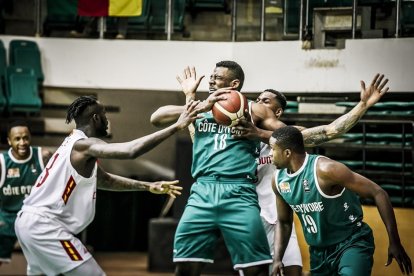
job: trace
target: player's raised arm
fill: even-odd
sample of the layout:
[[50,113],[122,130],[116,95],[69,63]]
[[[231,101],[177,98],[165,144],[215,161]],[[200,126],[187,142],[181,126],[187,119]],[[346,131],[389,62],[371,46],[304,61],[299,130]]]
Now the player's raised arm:
[[344,187],[356,193],[364,198],[369,198],[374,200],[380,215],[385,225],[388,235],[389,240],[388,257],[387,265],[391,264],[392,258],[395,258],[402,272],[407,274],[412,272],[412,266],[410,258],[401,244],[394,212],[388,195],[381,187],[372,181],[352,171],[343,164],[327,158],[320,158],[316,166],[318,181],[322,191],[331,191],[341,189]]
[[351,110],[328,125],[323,125],[303,130],[302,133],[306,147],[316,146],[323,143],[336,138],[347,132],[359,121],[369,108],[378,102],[381,98],[389,89],[386,85],[388,83],[388,79],[384,79],[384,75],[376,74],[371,83],[367,88],[364,81],[361,81],[361,91],[360,102]]

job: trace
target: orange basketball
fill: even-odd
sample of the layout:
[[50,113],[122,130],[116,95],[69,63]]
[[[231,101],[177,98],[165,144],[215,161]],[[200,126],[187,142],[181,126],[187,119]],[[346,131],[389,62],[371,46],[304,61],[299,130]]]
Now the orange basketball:
[[248,109],[248,103],[246,97],[241,93],[235,90],[233,90],[229,93],[224,94],[227,99],[219,101],[214,104],[212,108],[213,117],[218,124],[225,125],[231,127],[236,124],[236,120],[244,118],[244,114]]

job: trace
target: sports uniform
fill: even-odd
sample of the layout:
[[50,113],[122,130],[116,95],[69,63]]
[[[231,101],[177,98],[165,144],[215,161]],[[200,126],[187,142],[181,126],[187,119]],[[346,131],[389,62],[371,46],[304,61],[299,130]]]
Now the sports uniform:
[[12,149],[10,148],[8,152],[0,154],[0,233],[0,261],[5,262],[10,262],[12,252],[14,245],[17,240],[14,229],[14,224],[17,213],[21,208],[23,200],[30,192],[34,183],[44,168],[42,156],[42,151],[40,147],[29,147],[30,153],[26,159],[22,160],[17,160],[12,154]]
[[[269,145],[261,142],[260,147],[260,156],[256,161],[258,165],[257,171],[258,177],[258,183],[256,187],[259,203],[261,209],[260,214],[267,236],[268,242],[273,256],[274,240],[274,230],[277,223],[277,219],[276,198],[271,186],[271,180],[276,169],[272,162],[270,155],[271,149]],[[292,265],[302,266],[302,261],[300,249],[298,243],[294,225],[293,224],[291,236],[282,261],[285,266],[294,266]]]
[[363,217],[362,207],[356,194],[344,188],[341,193],[333,196],[325,195],[319,185],[316,174],[316,163],[321,156],[307,154],[304,162],[300,169],[293,174],[289,174],[286,169],[276,172],[276,186],[280,194],[284,199],[298,215],[302,225],[305,238],[310,247],[311,275],[370,275],[373,263],[374,242],[372,232],[369,226],[362,221]]
[[76,129],[64,141],[49,161],[33,188],[30,195],[24,201],[22,209],[18,214],[15,226],[17,236],[22,247],[23,252],[28,262],[28,275],[38,274],[55,275],[72,270],[91,258],[91,254],[86,249],[79,239],[74,236],[80,232],[93,220],[95,212],[97,169],[96,163],[90,178],[86,178],[78,174],[71,164],[70,157],[74,143],[79,140],[89,138],[81,131]]
[[231,257],[235,270],[262,264],[271,264],[272,260],[264,229],[260,217],[260,209],[254,183],[257,179],[256,173],[257,165],[255,161],[259,154],[259,142],[245,139],[233,139],[232,134],[233,129],[220,125],[215,122],[211,112],[203,113],[203,119],[196,119],[193,152],[192,174],[196,182],[192,185],[189,199],[176,231],[174,245],[174,262],[213,262],[215,245],[219,232],[221,232]]

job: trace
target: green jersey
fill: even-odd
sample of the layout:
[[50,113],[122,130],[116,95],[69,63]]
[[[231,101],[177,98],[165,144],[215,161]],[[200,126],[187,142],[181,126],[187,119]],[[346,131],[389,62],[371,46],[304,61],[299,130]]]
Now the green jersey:
[[21,209],[23,200],[30,192],[32,187],[44,168],[41,151],[41,147],[30,147],[30,154],[28,158],[24,160],[18,160],[14,158],[11,152],[11,148],[7,153],[0,154],[0,210],[3,210],[7,212],[17,212]]
[[286,169],[276,171],[276,187],[283,198],[297,214],[301,222],[305,238],[307,242],[310,246],[324,247],[336,244],[348,238],[363,225],[362,219],[363,217],[362,208],[358,196],[354,193],[344,188],[340,194],[332,196],[324,194],[319,185],[316,174],[316,168],[317,160],[322,156],[306,154],[305,160],[301,168],[293,174],[289,174]]
[[260,141],[254,141],[246,139],[233,139],[232,134],[237,130],[216,123],[211,112],[201,114],[205,117],[195,120],[195,133],[193,147],[192,176],[196,179],[203,176],[217,176],[237,178],[248,178],[255,182],[257,165],[256,160],[260,152]]

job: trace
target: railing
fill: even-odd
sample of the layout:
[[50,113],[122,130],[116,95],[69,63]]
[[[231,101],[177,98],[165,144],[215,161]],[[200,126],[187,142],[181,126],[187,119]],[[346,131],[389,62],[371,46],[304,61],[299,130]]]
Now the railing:
[[[302,41],[304,32],[305,32],[304,27],[308,25],[310,19],[309,0],[300,0],[299,29],[298,39]],[[167,40],[171,40],[171,37],[174,32],[173,23],[174,18],[173,14],[174,0],[165,0],[167,8],[165,15],[166,19],[165,26],[165,32],[167,36]],[[35,35],[39,37],[42,32],[41,20],[42,16],[41,0],[34,0],[35,10],[34,8],[35,28]],[[236,41],[237,37],[237,12],[238,0],[233,0],[232,3],[231,26],[231,41]],[[395,31],[394,35],[396,38],[400,37],[401,29],[401,0],[395,0],[396,15],[395,18]],[[265,10],[266,0],[261,0],[260,21],[260,41],[265,41],[265,24],[266,12]],[[352,38],[355,39],[356,35],[356,21],[358,5],[358,0],[353,0],[352,7]],[[103,17],[101,17],[98,26],[99,37],[103,38],[106,26],[105,25],[105,21]],[[283,7],[285,7],[288,0],[283,0]],[[286,16],[286,11],[284,11],[284,15]]]

